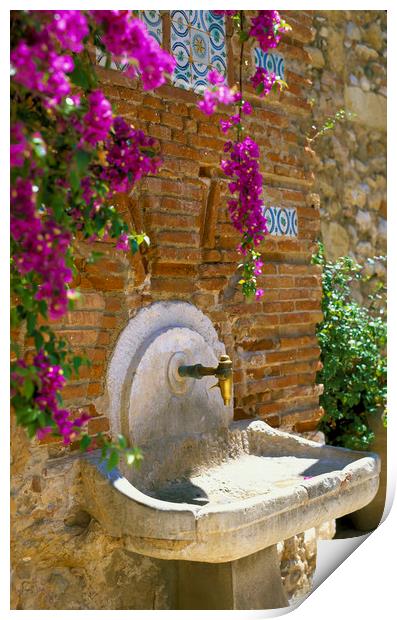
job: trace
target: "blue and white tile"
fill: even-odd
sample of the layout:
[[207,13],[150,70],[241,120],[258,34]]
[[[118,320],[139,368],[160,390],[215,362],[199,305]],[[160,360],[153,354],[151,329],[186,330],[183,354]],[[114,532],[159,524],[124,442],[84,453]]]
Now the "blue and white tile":
[[191,49],[191,54],[193,62],[204,64],[209,64],[210,60],[209,47],[210,49],[210,42],[209,33],[196,29],[192,27],[190,31]]
[[224,20],[222,16],[215,15],[210,11],[171,11],[171,51],[177,62],[173,78],[174,85],[200,93],[208,86],[208,72],[215,67],[220,73],[226,76],[227,72],[227,59]]
[[170,40],[171,46],[171,52],[173,49],[173,45],[177,43],[183,43],[187,48],[190,56],[190,28],[178,22],[171,22],[171,36]]
[[224,57],[220,56],[216,55],[218,56],[213,56],[211,62],[211,67],[215,69],[221,74],[226,77],[227,77],[227,67],[226,60]]
[[268,230],[271,235],[278,236],[291,236],[296,237],[298,234],[298,222],[296,208],[284,208],[271,206],[271,207],[264,207],[264,216],[266,217]]
[[284,80],[285,78],[285,62],[283,56],[279,54],[273,53],[267,53],[263,52],[260,48],[256,48],[253,50],[254,60],[255,66],[263,68],[270,72],[274,72],[277,76]]
[[225,19],[223,15],[219,15],[215,13],[213,12],[215,11],[206,11],[207,15],[206,18],[206,22],[209,26],[213,23],[222,24],[223,28],[224,30],[225,28]]
[[190,22],[189,19],[189,11],[176,10],[170,12],[171,20],[171,33],[173,31],[183,37],[188,36],[189,28],[188,26]]
[[187,41],[176,38],[176,40],[171,42],[171,46],[172,54],[175,58],[178,70],[186,70],[189,66],[191,61],[190,58],[190,47]]
[[193,28],[195,28],[203,31],[207,31],[208,29],[206,25],[205,19],[205,15],[208,11],[193,10],[189,10],[189,22]]
[[226,41],[224,28],[220,24],[214,23],[210,27],[209,31],[210,51],[210,60],[212,61],[212,56],[221,56],[226,59]]
[[208,65],[197,63],[192,63],[192,89],[195,93],[199,93],[201,94],[208,85],[208,72],[210,71],[210,67]]
[[172,84],[176,87],[181,88],[185,90],[191,90],[192,86],[191,72],[189,68],[188,70],[183,72],[175,71],[172,77]]
[[162,18],[159,10],[148,10],[144,11],[139,11],[140,17],[147,27],[149,32],[156,40],[161,46],[162,42],[163,36],[162,22]]

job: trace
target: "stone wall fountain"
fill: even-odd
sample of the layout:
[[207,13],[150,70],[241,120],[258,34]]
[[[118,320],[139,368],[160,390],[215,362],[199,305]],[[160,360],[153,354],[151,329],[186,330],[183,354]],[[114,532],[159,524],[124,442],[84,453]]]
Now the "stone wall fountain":
[[260,420],[234,422],[232,405],[225,406],[220,390],[213,389],[216,379],[210,375],[199,379],[179,375],[180,366],[200,364],[215,367],[225,349],[209,319],[191,304],[180,302],[159,302],[138,312],[121,334],[110,363],[107,380],[112,433],[121,432],[142,449],[145,458],[140,470],[125,467],[108,472],[94,453],[84,461],[83,472],[86,510],[97,519],[110,535],[125,537],[131,550],[144,555],[176,562],[176,609],[269,609],[289,606],[282,585],[276,547],[277,542],[329,520],[357,510],[372,500],[378,488],[380,465],[378,455],[325,446],[273,429]]

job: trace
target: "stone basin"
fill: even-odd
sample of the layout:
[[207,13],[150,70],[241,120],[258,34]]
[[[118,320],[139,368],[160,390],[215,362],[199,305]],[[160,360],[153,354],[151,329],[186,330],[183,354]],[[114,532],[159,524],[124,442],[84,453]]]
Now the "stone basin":
[[276,543],[324,522],[354,511],[369,503],[378,491],[380,464],[378,455],[325,446],[272,428],[261,420],[233,422],[233,407],[225,406],[213,377],[197,379],[179,376],[178,366],[197,364],[214,367],[225,350],[209,318],[192,305],[184,302],[158,302],[139,311],[122,332],[112,356],[107,375],[107,406],[113,435],[121,433],[142,449],[144,459],[140,469],[124,467],[109,472],[94,452],[82,460],[82,472],[85,508],[111,536],[122,537],[127,548],[133,552],[168,561],[175,568],[177,609],[268,609],[288,606],[281,580]]
[[128,536],[130,548],[139,553],[156,558],[216,563],[227,562],[249,555],[312,527],[354,511],[370,502],[377,492],[380,466],[378,455],[325,446],[272,428],[262,421],[239,421],[216,433],[198,435],[145,447],[142,470],[107,471],[95,455],[89,456],[83,468],[83,476],[87,509],[113,536]]

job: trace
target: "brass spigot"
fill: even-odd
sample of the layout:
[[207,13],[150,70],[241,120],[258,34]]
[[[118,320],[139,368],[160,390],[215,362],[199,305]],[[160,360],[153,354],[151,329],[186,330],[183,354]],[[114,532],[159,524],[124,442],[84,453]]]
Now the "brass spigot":
[[212,367],[206,367],[200,364],[188,366],[183,365],[178,368],[179,375],[185,377],[191,377],[196,379],[200,379],[205,376],[214,376],[219,380],[212,388],[219,387],[225,406],[229,405],[231,401],[233,380],[232,379],[232,361],[229,356],[225,354],[220,356],[218,366],[214,368]]

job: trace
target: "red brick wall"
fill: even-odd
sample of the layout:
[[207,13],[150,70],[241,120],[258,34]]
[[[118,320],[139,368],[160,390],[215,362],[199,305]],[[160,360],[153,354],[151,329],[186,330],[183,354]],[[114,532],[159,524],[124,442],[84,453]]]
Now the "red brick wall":
[[[144,92],[119,72],[98,68],[101,85],[118,113],[160,141],[164,162],[160,173],[139,183],[131,197],[121,196],[118,205],[133,228],[146,230],[152,244],[133,257],[114,250],[111,243],[93,244],[106,255],[94,265],[85,261],[90,249],[82,243],[77,245],[80,274],[75,281],[84,296],[59,329],[72,343],[76,352],[86,352],[93,366],[81,370],[79,380],[70,382],[64,393],[67,405],[73,409],[88,407],[94,417],[89,423],[89,432],[108,431],[104,394],[107,365],[120,332],[139,308],[161,299],[182,299],[193,303],[209,316],[234,363],[235,418],[258,416],[273,425],[302,431],[314,428],[321,414],[318,398],[322,388],[315,383],[319,354],[314,325],[320,320],[320,272],[310,261],[320,227],[318,204],[310,192],[313,181],[310,153],[305,147],[305,135],[311,123],[311,109],[307,101],[310,90],[308,56],[303,47],[312,39],[311,12],[284,12],[293,29],[278,48],[285,58],[289,90],[264,101],[252,94],[248,97],[255,109],[246,127],[261,147],[265,197],[272,205],[297,208],[299,232],[297,238],[268,236],[260,247],[265,261],[264,275],[259,280],[266,293],[260,302],[246,303],[239,289],[236,268],[239,258],[235,250],[239,238],[229,221],[226,205],[227,183],[220,170],[219,163],[225,138],[218,128],[220,113],[207,118],[196,107],[197,95],[167,85],[153,93]],[[237,81],[238,45],[229,37],[229,83]],[[248,75],[252,72],[250,53],[247,49]]]

